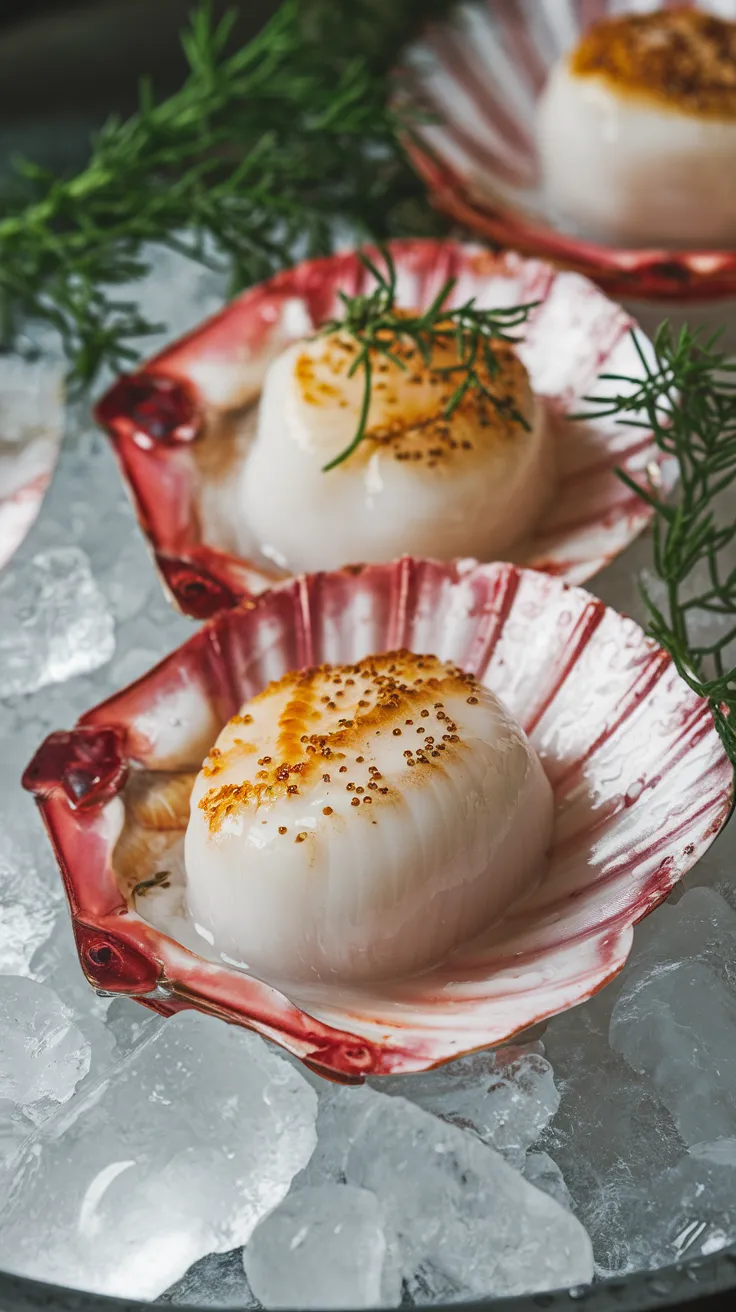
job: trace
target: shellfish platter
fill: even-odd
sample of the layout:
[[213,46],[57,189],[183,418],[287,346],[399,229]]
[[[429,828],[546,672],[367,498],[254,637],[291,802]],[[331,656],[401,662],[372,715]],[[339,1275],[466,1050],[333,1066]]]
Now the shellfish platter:
[[[727,357],[703,335],[646,334],[618,302],[624,270],[636,294],[671,296],[675,265],[693,281],[686,295],[721,295],[732,274],[717,166],[736,120],[710,13],[670,18],[697,64],[687,92],[710,205],[682,218],[639,206],[633,178],[655,142],[669,186],[677,180],[654,93],[634,102],[654,6],[640,5],[629,46],[618,6],[541,3],[527,29],[512,2],[463,11],[444,45],[431,28],[405,58],[413,78],[396,93],[446,106],[446,127],[426,122],[409,150],[431,189],[474,232],[345,244],[259,280],[229,302],[223,270],[159,249],[124,294],[162,323],[147,360],[105,376],[94,397],[61,397],[61,344],[48,333],[32,361],[11,355],[0,370],[0,417],[8,435],[7,481],[0,485],[0,1271],[90,1293],[184,1306],[311,1309],[427,1306],[585,1287],[613,1277],[666,1268],[736,1247],[736,904],[733,808],[736,413]],[[631,148],[614,193],[584,197],[559,147],[560,125],[576,119],[575,150],[593,159],[597,119],[585,125],[583,81],[602,76]],[[500,73],[513,116],[477,91],[478,60],[500,68],[497,44],[518,54],[518,83]],[[520,251],[483,245],[520,211]],[[538,100],[540,172],[520,144]],[[667,260],[646,246],[668,217]],[[601,46],[593,19],[613,26]],[[573,62],[558,62],[582,32]]]

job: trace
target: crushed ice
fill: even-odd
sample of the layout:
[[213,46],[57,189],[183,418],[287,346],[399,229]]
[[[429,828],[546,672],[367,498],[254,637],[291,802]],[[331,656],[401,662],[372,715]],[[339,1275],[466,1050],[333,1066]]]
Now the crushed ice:
[[[196,1015],[163,1021],[131,1001],[96,997],[80,971],[55,863],[31,801],[19,788],[20,772],[43,737],[146,669],[192,631],[163,598],[108,447],[77,412],[39,516],[0,578],[0,1198],[0,1268],[101,1292],[186,1306],[329,1308],[440,1302],[553,1288],[713,1253],[736,1242],[736,903],[731,876],[736,830],[727,831],[690,878],[687,891],[638,928],[627,969],[601,996],[550,1023],[534,1041],[464,1058],[436,1072],[346,1090],[317,1080],[256,1037]],[[60,424],[59,369],[51,350],[42,366],[13,363],[0,374],[0,471],[10,487],[8,456],[14,446],[43,462],[39,491],[54,462]],[[147,314],[168,320],[160,343],[219,306],[224,281],[167,253],[140,292]],[[649,560],[650,544],[639,542],[595,583],[605,600],[641,617],[633,576]]]
[[106,663],[112,656],[115,645],[114,622],[92,572],[90,563],[84,552],[74,546],[36,553],[30,560],[11,565],[0,577],[0,694],[9,697],[36,692],[48,683],[61,682],[74,676],[91,672]]

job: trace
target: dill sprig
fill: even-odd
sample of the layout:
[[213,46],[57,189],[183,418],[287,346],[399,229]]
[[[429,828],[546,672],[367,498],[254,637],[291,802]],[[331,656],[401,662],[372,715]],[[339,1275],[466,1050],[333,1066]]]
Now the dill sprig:
[[390,106],[390,75],[400,49],[421,23],[447,12],[453,0],[286,0],[259,35],[240,49],[230,50],[235,10],[216,24],[207,0],[195,10],[182,39],[190,71],[179,92],[158,102],[149,83],[142,83],[139,112],[126,121],[111,119],[93,142],[89,164],[77,177],[63,179],[22,160],[9,194],[0,207],[0,346],[10,346],[29,319],[50,322],[60,333],[75,381],[90,384],[104,365],[118,371],[137,357],[140,338],[158,329],[120,289],[145,275],[153,261],[143,246],[162,244],[231,271],[233,291],[269,275],[300,257],[330,252],[336,223],[344,223],[371,238],[442,231],[442,222],[432,209],[399,143],[398,123]]
[[[666,322],[654,337],[655,363],[648,362],[634,337],[643,369],[642,379],[607,373],[600,377],[626,387],[605,397],[586,398],[595,403],[593,414],[618,416],[622,425],[651,430],[658,449],[678,463],[679,491],[671,502],[660,495],[653,479],[646,488],[621,469],[617,473],[626,485],[653,508],[654,570],[666,587],[666,611],[654,601],[649,590],[642,584],[652,636],[670,653],[678,671],[693,690],[708,701],[729,758],[736,765],[736,668],[728,664],[729,649],[736,640],[736,566],[729,549],[736,539],[733,509],[720,522],[716,499],[736,483],[736,368],[718,348],[719,333],[706,339],[701,332],[684,328],[676,337]],[[721,627],[719,637],[705,642],[701,636],[706,620]]]
[[353,338],[358,349],[348,373],[348,378],[363,370],[363,392],[356,430],[348,446],[323,467],[323,472],[328,472],[348,459],[365,438],[372,393],[374,357],[383,357],[405,371],[408,366],[397,350],[406,343],[421,355],[425,365],[430,366],[437,348],[455,341],[457,364],[434,368],[434,372],[457,382],[442,412],[449,419],[469,391],[484,396],[499,413],[528,430],[528,422],[512,402],[488,386],[497,377],[500,366],[493,349],[493,341],[517,342],[514,330],[523,325],[537,302],[507,308],[479,309],[473,297],[455,308],[447,304],[457,280],[451,277],[443,285],[428,308],[419,314],[411,314],[396,307],[396,270],[390,251],[382,245],[380,252],[384,270],[364,251],[359,253],[360,260],[375,280],[375,287],[369,293],[352,296],[339,292],[344,313],[321,326],[320,335],[336,333]]

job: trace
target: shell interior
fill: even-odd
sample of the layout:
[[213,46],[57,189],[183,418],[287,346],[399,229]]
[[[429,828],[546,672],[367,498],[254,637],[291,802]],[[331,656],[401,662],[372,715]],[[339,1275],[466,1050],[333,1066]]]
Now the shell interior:
[[[541,188],[535,129],[537,102],[553,66],[576,42],[590,23],[633,9],[642,14],[663,8],[658,0],[639,0],[635,5],[614,0],[537,0],[486,0],[485,4],[460,3],[448,22],[431,24],[420,40],[404,52],[397,78],[397,103],[404,110],[421,108],[425,122],[414,123],[407,147],[440,207],[461,223],[494,240],[529,254],[548,258],[593,277],[615,295],[691,300],[736,295],[736,254],[732,251],[666,251],[609,247],[580,237],[549,207]],[[725,19],[736,20],[736,0],[701,0],[697,7]]]
[[[131,769],[122,793],[89,806],[75,806],[41,767],[45,746],[29,771],[65,874],[84,968],[97,984],[138,996],[166,1010],[194,1005],[257,1029],[337,1078],[425,1069],[475,1048],[492,1046],[589,996],[620,970],[631,947],[634,924],[657,905],[710,844],[730,812],[732,773],[707,708],[679,679],[669,659],[638,627],[580,589],[509,565],[440,565],[409,561],[290,581],[211,622],[147,676],[83,717],[77,736],[116,729]],[[542,884],[499,923],[422,976],[396,984],[334,989],[327,984],[300,986],[289,999],[239,970],[192,953],[190,944],[176,942],[165,919],[181,890],[181,845],[193,775],[224,722],[243,701],[289,670],[327,661],[344,663],[399,646],[428,651],[476,673],[515,713],[530,735],[555,790],[556,816],[551,864]]]
[[[370,278],[354,253],[303,264],[246,293],[207,324],[147,364],[134,385],[165,388],[158,413],[159,425],[169,416],[178,391],[183,414],[192,406],[199,418],[195,437],[181,440],[152,438],[141,430],[135,390],[123,380],[101,401],[96,413],[110,433],[164,578],[182,610],[201,619],[246,594],[253,595],[275,581],[274,566],[262,558],[242,521],[238,500],[239,472],[253,436],[259,390],[269,363],[287,343],[309,332],[337,309],[338,290],[366,290]],[[392,244],[398,275],[398,301],[405,306],[428,306],[448,277],[458,279],[452,298],[457,304],[474,296],[481,308],[537,302],[518,350],[548,414],[557,480],[555,493],[530,539],[517,545],[516,562],[582,583],[616,556],[650,522],[651,510],[617,478],[617,468],[666,490],[674,484],[675,466],[658,451],[646,430],[627,428],[606,417],[585,423],[569,418],[573,411],[589,408],[587,398],[604,392],[608,384],[598,381],[601,371],[640,377],[644,368],[632,339],[633,320],[582,278],[509,253],[498,255],[459,243],[414,240]],[[646,360],[653,360],[651,344],[638,332],[638,342]]]

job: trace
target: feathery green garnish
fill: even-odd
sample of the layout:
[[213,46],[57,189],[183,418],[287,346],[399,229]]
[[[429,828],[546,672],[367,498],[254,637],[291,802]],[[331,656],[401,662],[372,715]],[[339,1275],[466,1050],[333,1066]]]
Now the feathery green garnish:
[[[614,415],[624,425],[651,430],[658,448],[678,463],[679,489],[672,501],[662,497],[653,484],[644,488],[622,469],[618,477],[653,509],[654,570],[666,587],[666,610],[656,603],[644,584],[641,589],[650,615],[649,631],[670,654],[681,676],[695,692],[708,701],[729,758],[736,766],[736,668],[731,664],[736,648],[736,562],[729,550],[736,540],[733,511],[719,519],[716,499],[736,484],[736,367],[718,347],[719,334],[705,339],[702,333],[684,328],[676,337],[665,322],[655,335],[655,364],[648,362],[634,337],[644,372],[643,379],[604,373],[602,379],[625,385],[625,390],[589,400],[595,407],[585,416]],[[722,632],[713,641],[700,637],[705,619],[721,623]]]
[[336,333],[353,338],[359,348],[347,376],[363,370],[364,383],[361,408],[354,436],[347,447],[324,466],[324,473],[346,461],[365,438],[373,384],[373,358],[381,355],[405,371],[407,365],[397,352],[398,347],[407,344],[420,354],[425,364],[430,365],[437,346],[456,342],[457,364],[436,369],[436,373],[443,374],[457,383],[444,406],[444,416],[449,418],[468,392],[476,392],[486,397],[496,410],[503,412],[513,421],[528,429],[526,419],[513,405],[486,384],[497,376],[499,365],[493,350],[493,340],[515,343],[514,330],[523,325],[537,303],[497,309],[479,309],[473,297],[456,308],[447,305],[457,281],[453,277],[446,281],[428,308],[420,314],[409,314],[398,309],[396,303],[396,270],[389,249],[380,247],[385,271],[365,252],[360,252],[360,259],[375,281],[374,290],[354,296],[339,292],[343,308],[342,315],[325,323],[320,330],[322,335]]
[[119,288],[146,275],[153,259],[143,246],[161,244],[231,271],[233,292],[307,256],[330,253],[337,223],[377,240],[393,235],[439,233],[445,226],[430,204],[399,143],[399,123],[390,104],[392,70],[403,45],[425,21],[449,11],[453,0],[284,0],[275,16],[251,42],[231,52],[229,46],[235,10],[216,24],[207,0],[196,9],[182,38],[190,72],[179,92],[158,102],[149,83],[142,84],[139,112],[126,121],[111,119],[93,142],[89,164],[80,175],[66,180],[21,160],[11,194],[0,200],[0,347],[11,347],[21,327],[34,319],[49,322],[60,332],[75,382],[90,384],[104,365],[117,372],[137,358],[140,338],[158,329]]
[[[118,289],[149,272],[144,246],[161,244],[231,269],[233,290],[260,279],[304,256],[330,253],[336,223],[346,223],[374,240],[445,231],[401,146],[402,125],[391,106],[391,74],[401,48],[427,21],[448,15],[455,0],[284,0],[274,18],[250,44],[229,53],[233,15],[216,24],[205,0],[182,37],[190,72],[180,91],[160,102],[144,84],[138,113],[127,121],[111,120],[95,139],[88,167],[75,178],[61,179],[27,162],[20,163],[15,194],[0,202],[0,346],[11,347],[20,327],[35,320],[50,322],[60,333],[76,383],[90,384],[103,366],[116,370],[137,358],[139,338],[157,330]],[[673,503],[621,473],[625,482],[654,508],[654,568],[667,589],[667,613],[646,593],[652,635],[668,650],[689,685],[709,701],[729,756],[736,762],[736,670],[728,665],[729,648],[736,639],[736,569],[726,559],[736,539],[736,524],[718,521],[713,501],[736,481],[736,383],[717,342],[686,331],[675,338],[665,324],[656,338],[656,363],[642,379],[610,378],[630,389],[595,401],[595,414],[620,415],[621,422],[652,429],[658,447],[678,462],[681,489]],[[448,318],[449,283],[423,316],[396,318],[392,269],[382,273],[373,265],[376,289],[365,297],[345,298],[343,318],[325,328],[350,333],[360,347],[354,367],[365,372],[361,417],[352,443],[328,468],[347,458],[364,437],[371,389],[371,349],[390,355],[392,343],[411,337],[426,358]],[[458,348],[457,385],[447,406],[450,413],[469,389],[486,390],[480,370],[493,371],[492,339],[509,340],[531,307],[488,313],[469,303],[453,311]],[[697,637],[703,616],[722,620],[723,632],[711,643]]]

